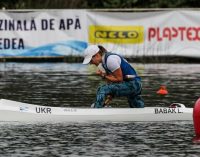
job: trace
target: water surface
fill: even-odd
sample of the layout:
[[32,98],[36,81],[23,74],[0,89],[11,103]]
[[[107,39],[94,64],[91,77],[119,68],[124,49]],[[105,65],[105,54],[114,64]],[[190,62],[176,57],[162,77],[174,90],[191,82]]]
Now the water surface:
[[[124,123],[106,122],[102,123],[98,122],[90,123],[58,123],[52,124],[10,123],[0,122],[0,152],[1,156],[82,156],[97,156],[101,157],[106,156],[128,156],[199,156],[200,152],[200,145],[192,144],[192,139],[194,136],[194,131],[192,122],[178,122],[138,123],[128,122]],[[54,63],[0,63],[0,97],[6,99],[42,105],[69,107],[88,107],[95,99],[96,88],[103,83],[101,79],[96,76],[94,67],[89,67],[78,64]],[[174,102],[184,103],[187,107],[192,107],[200,95],[199,89],[200,85],[200,64],[133,64],[142,78],[143,82],[143,91],[142,95],[145,101],[145,106],[167,106]],[[128,107],[126,98],[121,98],[113,100],[112,107]],[[166,96],[157,95],[156,92],[162,84],[166,85],[169,92]]]

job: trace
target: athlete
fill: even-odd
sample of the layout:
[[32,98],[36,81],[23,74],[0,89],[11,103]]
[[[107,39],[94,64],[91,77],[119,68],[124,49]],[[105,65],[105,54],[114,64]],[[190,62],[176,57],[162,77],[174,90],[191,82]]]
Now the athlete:
[[97,71],[97,74],[106,80],[106,84],[99,87],[97,91],[96,101],[95,102],[93,106],[93,107],[97,108],[101,108],[105,106],[106,104],[106,96],[110,99],[114,97],[126,96],[128,99],[129,106],[132,108],[143,108],[144,106],[144,102],[141,96],[142,87],[141,83],[141,79],[137,74],[133,67],[121,56],[117,54],[109,52],[102,46],[100,45],[89,45],[84,52],[84,59],[83,64],[91,64],[96,65],[100,69],[102,69]]

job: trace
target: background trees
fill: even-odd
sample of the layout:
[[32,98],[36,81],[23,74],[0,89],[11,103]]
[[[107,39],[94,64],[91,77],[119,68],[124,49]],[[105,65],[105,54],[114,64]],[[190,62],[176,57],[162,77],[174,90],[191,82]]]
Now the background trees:
[[145,0],[0,0],[0,8],[11,9],[84,9],[105,8],[198,8],[200,5],[200,1],[196,0]]

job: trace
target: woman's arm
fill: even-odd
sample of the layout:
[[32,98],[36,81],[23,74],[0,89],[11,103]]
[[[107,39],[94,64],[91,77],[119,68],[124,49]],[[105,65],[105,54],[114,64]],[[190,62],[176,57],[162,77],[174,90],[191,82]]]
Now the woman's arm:
[[109,82],[122,82],[123,81],[123,77],[121,68],[116,69],[113,73],[112,71],[112,74],[106,75],[106,73],[103,73],[103,72],[99,70],[98,72],[97,70],[97,74],[101,76],[103,78],[104,78]]

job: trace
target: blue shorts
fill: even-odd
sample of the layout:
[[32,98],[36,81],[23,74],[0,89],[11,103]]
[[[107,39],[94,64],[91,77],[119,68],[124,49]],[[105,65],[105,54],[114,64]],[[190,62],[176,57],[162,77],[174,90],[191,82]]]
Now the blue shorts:
[[113,97],[117,97],[126,96],[128,99],[129,106],[132,108],[143,108],[144,106],[144,102],[142,98],[141,99],[141,94],[142,88],[141,81],[139,80],[134,80],[130,81],[126,81],[119,83],[114,83],[103,85],[98,88],[97,93],[96,101],[94,105],[95,108],[101,108],[104,106],[104,102],[107,95],[112,95]]

